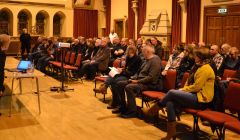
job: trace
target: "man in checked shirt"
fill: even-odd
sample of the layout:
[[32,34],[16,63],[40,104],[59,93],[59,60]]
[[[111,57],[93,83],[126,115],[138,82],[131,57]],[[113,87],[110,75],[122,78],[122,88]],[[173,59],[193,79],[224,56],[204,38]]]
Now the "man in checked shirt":
[[223,73],[223,69],[224,71],[223,66],[224,58],[219,52],[219,47],[216,45],[212,45],[210,48],[210,54],[212,57],[213,62],[216,64],[217,72],[217,76],[221,77]]

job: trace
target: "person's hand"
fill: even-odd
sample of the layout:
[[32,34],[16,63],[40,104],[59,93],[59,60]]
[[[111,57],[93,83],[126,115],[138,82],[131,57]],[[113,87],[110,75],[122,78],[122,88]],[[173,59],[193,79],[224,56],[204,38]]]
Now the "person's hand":
[[118,72],[121,73],[122,73],[123,69],[124,68],[117,68]]
[[116,49],[114,52],[115,55],[118,55],[118,51]]
[[165,70],[163,71],[162,72],[163,77],[164,76],[167,75],[167,71]]
[[131,80],[131,83],[136,84],[138,83],[138,80]]
[[96,61],[94,60],[92,60],[91,59],[90,64],[92,64]]

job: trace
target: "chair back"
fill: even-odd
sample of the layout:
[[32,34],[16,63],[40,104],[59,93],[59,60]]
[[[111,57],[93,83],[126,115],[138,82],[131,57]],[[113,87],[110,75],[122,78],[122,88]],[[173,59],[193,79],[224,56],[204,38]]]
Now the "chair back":
[[176,78],[177,74],[176,70],[168,70],[167,73],[166,78],[165,76],[163,84],[164,86],[164,90],[169,91],[167,90],[174,89],[176,88]]
[[236,73],[237,73],[235,70],[225,69],[222,77],[222,80],[226,80],[228,78],[232,78],[236,77]]
[[74,52],[72,52],[70,56],[69,64],[72,65],[74,65],[75,60],[74,62],[76,53]]
[[80,67],[81,63],[81,56],[83,56],[79,53],[77,56],[75,64],[76,67]]
[[64,61],[65,63],[69,63],[69,60],[71,52],[69,51],[68,51],[65,56],[65,60]]
[[183,88],[189,76],[189,73],[187,72],[185,72],[181,81],[180,89],[181,88]]
[[224,105],[225,109],[229,109],[231,111],[240,113],[240,83],[230,82],[225,96],[224,101]]

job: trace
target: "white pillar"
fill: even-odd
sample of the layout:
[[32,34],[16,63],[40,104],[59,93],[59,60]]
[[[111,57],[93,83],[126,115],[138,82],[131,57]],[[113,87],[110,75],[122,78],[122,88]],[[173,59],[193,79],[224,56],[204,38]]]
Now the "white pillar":
[[49,37],[52,37],[53,35],[53,16],[55,15],[49,15],[49,23],[48,21],[49,25],[48,24],[49,28],[47,29],[49,29],[48,34]]
[[17,32],[18,28],[18,19],[17,15],[18,17],[18,12],[14,13],[13,14],[13,35],[14,37],[18,36],[18,30]]
[[132,3],[132,8],[135,14],[135,34],[134,39],[137,39],[137,32],[138,18],[138,12],[137,7],[138,9],[138,3],[137,5],[138,1],[139,0],[133,0]]

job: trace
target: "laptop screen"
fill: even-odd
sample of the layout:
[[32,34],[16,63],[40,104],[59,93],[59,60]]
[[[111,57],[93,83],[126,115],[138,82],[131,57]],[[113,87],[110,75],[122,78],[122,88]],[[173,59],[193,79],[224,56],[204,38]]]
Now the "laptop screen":
[[17,69],[22,71],[26,71],[28,68],[28,67],[31,63],[31,61],[21,60],[18,65]]

